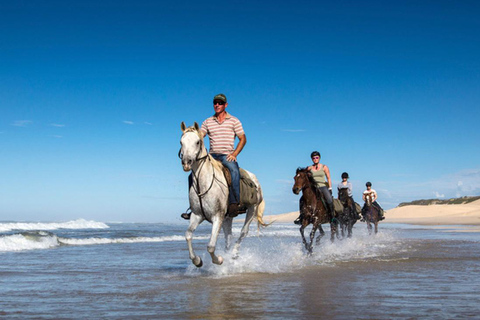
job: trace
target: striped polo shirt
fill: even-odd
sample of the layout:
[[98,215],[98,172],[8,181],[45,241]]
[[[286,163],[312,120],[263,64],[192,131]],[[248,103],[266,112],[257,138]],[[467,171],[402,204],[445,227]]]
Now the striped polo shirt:
[[210,146],[210,153],[227,154],[231,154],[234,150],[234,144],[235,136],[239,136],[244,135],[244,131],[241,122],[235,117],[227,113],[226,118],[224,122],[220,124],[215,116],[215,115],[206,119],[202,124],[201,130],[209,136]]

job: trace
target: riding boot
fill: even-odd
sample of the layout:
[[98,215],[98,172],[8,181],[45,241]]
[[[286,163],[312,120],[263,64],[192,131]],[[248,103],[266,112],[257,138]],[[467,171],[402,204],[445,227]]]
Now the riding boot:
[[301,213],[298,218],[294,221],[294,224],[300,225],[302,224],[303,216]]
[[358,212],[357,211],[355,206],[353,206],[352,209],[356,220],[360,220],[361,218]]
[[382,209],[380,209],[379,212],[379,221],[384,220],[385,218],[384,214],[384,210]]
[[333,217],[335,218],[336,217],[336,213],[333,206],[333,203],[327,203],[327,208],[329,212],[332,216]]
[[237,216],[238,216],[239,212],[239,204],[237,203],[230,203],[228,207],[227,214],[228,216],[233,218]]
[[185,213],[183,213],[182,212],[181,217],[186,220],[190,220],[190,219],[192,212],[190,208],[188,208]]

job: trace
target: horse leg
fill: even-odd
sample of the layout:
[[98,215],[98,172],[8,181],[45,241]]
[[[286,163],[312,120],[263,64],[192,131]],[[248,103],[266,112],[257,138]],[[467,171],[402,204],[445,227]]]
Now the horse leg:
[[318,224],[314,223],[310,235],[310,243],[307,250],[308,250],[308,254],[311,255],[313,252],[313,242],[316,231],[318,227]]
[[320,243],[321,239],[325,234],[325,232],[322,227],[320,223],[318,226],[318,230],[320,234],[321,235],[317,236],[316,241],[316,245],[318,245]]
[[350,238],[352,237],[353,221],[354,220],[350,220],[348,223],[348,233],[347,237]]
[[210,254],[212,259],[212,263],[220,265],[223,263],[223,258],[220,256],[216,256],[215,253],[216,244],[217,240],[223,220],[223,217],[215,217],[212,221],[212,230],[211,237],[209,243],[207,247],[207,250]]
[[232,226],[233,218],[226,216],[223,222],[222,227],[224,232],[225,240],[225,249],[227,252],[230,248],[232,239]]
[[367,220],[367,227],[369,235],[373,234],[372,233],[372,226],[370,220]]
[[[341,220],[342,219],[338,219],[339,223],[338,226],[337,239],[341,240],[341,238],[344,238],[344,225]],[[341,218],[340,216],[339,218]]]
[[331,232],[331,242],[334,242],[335,237],[338,233],[338,220],[335,219],[334,221],[330,222]]
[[235,244],[233,249],[233,253],[234,257],[237,257],[239,248],[242,241],[248,234],[250,225],[254,218],[255,218],[258,207],[258,206],[255,205],[248,208],[247,211],[245,221],[243,226],[239,237]]
[[202,267],[203,263],[201,258],[195,254],[192,244],[193,233],[201,222],[205,219],[201,216],[192,213],[190,219],[190,223],[188,228],[185,234],[185,236],[187,243],[189,252],[189,256],[192,261],[193,264],[197,267]]
[[375,229],[374,230],[376,235],[378,232],[378,221],[376,221],[375,224]]
[[309,250],[308,245],[308,244],[305,237],[304,232],[305,229],[308,224],[302,224],[301,228],[300,226],[300,231],[302,238],[302,240],[306,250],[308,251]]

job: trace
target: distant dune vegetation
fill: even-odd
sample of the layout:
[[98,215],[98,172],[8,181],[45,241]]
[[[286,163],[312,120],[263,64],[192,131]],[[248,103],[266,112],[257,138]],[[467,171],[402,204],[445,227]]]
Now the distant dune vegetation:
[[447,199],[443,200],[437,199],[428,199],[416,200],[409,202],[403,202],[398,205],[398,207],[401,207],[411,205],[428,205],[449,204],[466,204],[477,200],[480,199],[480,196],[466,196],[464,197]]

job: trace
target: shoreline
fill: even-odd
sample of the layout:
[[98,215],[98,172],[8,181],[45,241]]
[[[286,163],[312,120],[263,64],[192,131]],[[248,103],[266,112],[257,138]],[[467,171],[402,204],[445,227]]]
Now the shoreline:
[[[381,223],[394,223],[420,225],[438,226],[443,225],[461,225],[480,226],[480,199],[466,204],[444,204],[422,205],[411,205],[394,208],[385,211],[385,219]],[[275,215],[268,215],[264,216],[264,222],[269,223],[274,221],[278,223],[292,223],[299,216],[299,211],[292,212]]]

